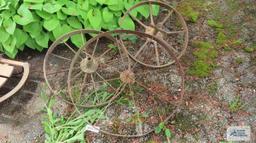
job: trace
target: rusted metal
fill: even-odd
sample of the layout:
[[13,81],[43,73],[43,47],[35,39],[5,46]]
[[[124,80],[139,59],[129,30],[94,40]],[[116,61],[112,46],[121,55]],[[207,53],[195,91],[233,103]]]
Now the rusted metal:
[[[142,27],[142,30],[144,27],[144,33],[151,35],[153,35],[163,40],[163,36],[165,33],[168,37],[168,35],[179,34],[183,33],[184,34],[183,41],[182,49],[183,50],[179,51],[173,47],[171,43],[169,43],[168,47],[174,52],[178,59],[182,57],[185,53],[188,45],[188,37],[189,39],[187,25],[184,19],[180,13],[174,8],[168,4],[164,2],[149,0],[148,1],[144,1],[136,4],[126,11],[123,17],[120,22],[120,24],[122,24],[124,19],[129,16]],[[176,60],[171,60],[166,63],[160,63],[159,60],[160,52],[159,54],[159,49],[160,49],[157,43],[152,43],[154,44],[155,52],[156,63],[151,63],[149,64],[144,61],[139,59],[139,54],[140,56],[143,51],[146,53],[145,47],[150,43],[150,39],[149,39],[138,49],[137,53],[132,54],[134,53],[129,52],[129,56],[134,60],[143,65],[149,67],[159,68],[166,67],[174,63],[175,61]],[[148,4],[150,11],[148,12],[150,12],[149,16],[150,22],[147,24],[133,16],[132,16],[131,12],[139,7],[144,6]],[[181,30],[177,31],[168,31],[164,30],[167,29],[164,25],[171,17],[174,14],[176,14],[179,21],[182,27]],[[169,11],[168,12],[168,14],[166,14],[164,19],[161,21],[156,21],[159,23],[155,23],[153,14],[152,5],[156,6],[160,6],[161,10],[159,11],[160,13],[156,16],[157,18],[163,15],[160,14],[165,10]]]
[[[99,34],[95,37],[87,41],[86,45],[78,50],[71,63],[70,68],[68,75],[68,89],[70,97],[74,106],[78,108],[80,107],[89,108],[104,106],[106,108],[113,103],[113,100],[117,99],[125,88],[135,83],[145,88],[151,92],[155,95],[159,95],[159,94],[149,89],[149,87],[143,83],[139,82],[136,78],[136,74],[140,74],[133,71],[135,67],[132,66],[132,61],[129,56],[126,47],[122,44],[123,42],[122,38],[115,38],[123,34],[132,35],[136,35],[140,37],[145,37],[153,40],[165,48],[169,55],[172,56],[175,61],[175,64],[178,70],[178,73],[181,78],[180,88],[180,92],[176,107],[170,115],[163,121],[166,122],[174,116],[179,110],[183,100],[184,92],[184,73],[183,68],[180,63],[178,59],[171,49],[169,48],[169,44],[153,35],[148,34],[140,32],[125,30],[113,30],[115,31],[104,32]],[[71,82],[77,74],[73,74],[75,64],[81,60],[82,61],[90,56],[90,59],[97,59],[100,57],[95,57],[83,50],[89,50],[91,46],[90,45],[97,40],[103,37],[114,37],[110,38],[118,47],[121,52],[122,50],[122,54],[123,58],[119,57],[118,61],[124,60],[126,57],[127,66],[124,70],[117,67],[115,69],[119,75],[120,82],[122,82],[118,88],[114,89],[114,96],[106,102],[93,105],[81,105],[77,104],[73,98],[74,94],[73,93],[74,90],[72,89],[75,83]],[[128,135],[111,133],[104,130],[100,130],[101,133],[118,137],[140,137],[151,133],[155,130],[153,129],[145,133],[138,135]],[[88,72],[81,73],[88,77],[89,74],[97,73],[98,68],[94,69],[93,72],[88,73]],[[87,57],[86,55],[82,60],[80,58],[82,53],[86,53]],[[103,63],[97,63],[97,67],[100,67]],[[147,70],[157,70],[151,67]],[[107,83],[108,81],[103,79],[102,82]],[[89,85],[86,83],[82,83],[82,85]],[[95,87],[95,81],[92,81]],[[81,75],[76,78],[81,78]],[[137,61],[134,62],[137,64]]]
[[5,64],[16,67],[20,67],[23,68],[23,74],[20,80],[16,86],[14,88],[4,95],[1,95],[0,98],[0,103],[4,101],[12,96],[22,88],[22,87],[25,83],[28,77],[29,73],[29,64],[26,62],[22,62],[11,60],[6,59],[2,58],[0,58],[0,63]]
[[[69,50],[69,52],[75,54],[78,49],[78,47],[74,48],[69,45],[66,41],[72,37],[72,36],[79,35],[83,36],[86,34],[97,34],[101,32],[94,30],[89,30],[84,29],[80,30],[76,30],[66,34],[60,37],[52,43],[52,44],[49,48],[45,56],[43,66],[44,77],[47,85],[52,93],[55,94],[59,93],[63,89],[57,88],[57,89],[55,88],[56,80],[57,79],[53,79],[50,77],[49,76],[56,74],[62,74],[69,71],[69,62],[71,62],[71,59],[68,58],[61,55],[56,55],[58,54],[53,53],[54,51],[64,47],[62,47],[60,45],[66,46],[65,47],[65,48]],[[52,56],[59,58],[61,60],[66,61],[66,65],[64,69],[58,69],[57,71],[51,72],[49,71],[50,67],[49,68],[50,62],[51,55]],[[65,91],[65,84],[63,87],[64,88]]]

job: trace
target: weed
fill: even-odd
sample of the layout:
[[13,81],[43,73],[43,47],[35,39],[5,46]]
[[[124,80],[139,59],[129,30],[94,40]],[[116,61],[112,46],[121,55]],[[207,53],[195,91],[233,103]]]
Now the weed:
[[208,93],[211,95],[217,94],[216,93],[218,90],[218,86],[217,82],[214,82],[210,83],[207,87]]
[[94,123],[96,120],[102,117],[102,110],[98,109],[91,109],[86,111],[80,115],[76,117],[73,117],[67,118],[63,116],[54,114],[52,110],[52,106],[54,102],[50,102],[52,103],[45,107],[46,113],[47,113],[42,123],[45,133],[45,143],[49,143],[70,142],[77,142],[75,141],[85,142],[84,135],[85,130],[86,132],[86,125]]
[[215,64],[215,59],[216,59],[218,54],[214,47],[213,46],[210,42],[196,41],[194,41],[193,44],[194,47],[196,47],[196,51],[193,52],[193,54],[196,58],[196,59],[190,68],[189,67],[188,73],[192,75],[194,75],[200,77],[204,77],[209,76],[209,75],[212,71],[216,65]]
[[216,43],[219,45],[221,45],[225,43],[227,39],[227,36],[223,33],[225,32],[219,32],[217,36]]
[[164,132],[165,137],[167,138],[168,142],[170,142],[170,140],[173,136],[173,135],[170,129],[166,127],[165,123],[163,122],[161,122],[155,129],[155,133],[157,134],[161,134],[159,133]]
[[231,112],[236,112],[241,109],[242,109],[243,104],[239,96],[237,96],[234,100],[229,103],[228,107]]
[[218,28],[222,29],[224,27],[223,24],[215,20],[211,19],[207,21],[208,25],[214,28]]
[[239,57],[235,59],[235,63],[238,64],[242,64],[243,63],[243,59]]
[[248,47],[244,48],[244,51],[248,53],[251,53],[255,51],[256,49],[256,45],[255,45]]
[[177,7],[177,9],[184,17],[185,15],[186,20],[193,22],[196,22],[198,19],[200,15],[200,11],[204,6],[204,1],[200,0],[196,0],[192,1],[188,0],[184,0],[186,1],[182,1]]

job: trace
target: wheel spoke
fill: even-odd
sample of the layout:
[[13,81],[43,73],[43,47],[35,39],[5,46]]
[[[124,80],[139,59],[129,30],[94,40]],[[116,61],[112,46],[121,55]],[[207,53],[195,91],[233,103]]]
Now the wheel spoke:
[[154,46],[156,57],[157,65],[160,66],[159,54],[158,49],[158,45],[156,41],[154,41]]
[[81,83],[80,88],[81,94],[80,92],[78,100],[82,99],[81,98],[81,96],[85,86],[82,86],[85,84],[87,77],[88,74],[85,73],[82,84]]
[[129,14],[132,18],[134,20],[139,24],[146,29],[148,26],[146,25],[141,21],[135,17],[130,14]]
[[[70,67],[67,68],[63,69],[62,69],[59,71],[51,72],[46,75],[49,75],[56,74],[57,73],[61,73],[69,71]],[[72,68],[75,69],[80,69],[80,67],[74,67],[76,68]]]
[[75,54],[76,54],[76,52],[68,43],[64,42],[64,43],[68,48],[70,50]]
[[169,12],[165,18],[160,22],[159,22],[158,26],[162,27],[165,23],[171,16],[173,14],[174,10],[173,10],[169,11]]
[[69,61],[73,61],[70,59],[65,57],[52,53],[51,52],[52,55],[60,59],[66,60]]
[[[84,47],[85,42],[84,38],[84,34],[81,32],[82,43]],[[81,46],[81,48],[82,48],[82,47]]]
[[[106,81],[101,80],[103,81],[99,81],[95,82],[95,84],[103,83],[107,81],[108,82],[118,80],[121,78],[117,77],[119,78],[106,79],[104,80]],[[87,83],[88,84],[84,84],[84,86],[90,85],[94,83]]]
[[99,57],[103,57],[105,55],[110,51],[112,50],[110,47],[109,49],[104,52],[104,53],[99,56]]
[[92,73],[91,75],[91,79],[93,83],[93,87],[95,91],[96,97],[97,95],[97,93],[96,84]]
[[149,41],[148,38],[145,43],[141,46],[137,52],[134,57],[136,58],[145,48],[147,45]]
[[[120,74],[121,72],[117,69],[119,68],[114,67],[111,65],[104,63],[102,63],[103,65],[108,66],[112,69]],[[101,69],[101,71],[102,71],[102,70]]]
[[150,13],[150,17],[151,25],[155,25],[155,23],[153,17],[153,12],[152,3],[150,1],[149,5]]
[[99,39],[99,37],[96,41],[93,51],[92,56],[94,56],[97,46],[98,46]]
[[72,81],[76,79],[80,76],[81,76],[83,72],[81,71],[79,72],[72,78],[71,79],[70,81]]
[[[120,42],[121,46],[124,51],[126,53],[126,56],[128,56],[128,51],[127,51],[127,48],[125,46],[123,41],[121,37],[119,41]],[[128,68],[129,70],[131,69],[131,61],[130,61],[130,58],[128,57]],[[122,58],[123,59],[123,63],[125,65],[124,59]],[[120,51],[120,55],[121,55],[121,51]],[[120,49],[119,49],[120,50]]]
[[96,74],[106,83],[114,90],[116,90],[108,81],[103,78],[105,77],[102,77],[96,70]]
[[[135,81],[136,83],[148,91],[158,96],[160,96],[159,93],[156,92],[152,90],[148,87],[142,83],[136,80]],[[160,95],[162,93],[161,91]]]
[[176,31],[166,31],[160,28],[155,27],[157,30],[168,35],[173,34],[178,34],[186,32],[184,30]]

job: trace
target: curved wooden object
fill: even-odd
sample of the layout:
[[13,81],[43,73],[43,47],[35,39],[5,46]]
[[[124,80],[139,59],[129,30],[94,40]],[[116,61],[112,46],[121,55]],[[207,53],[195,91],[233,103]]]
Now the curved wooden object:
[[3,94],[0,98],[0,103],[11,97],[13,95],[20,90],[25,83],[28,77],[29,73],[29,64],[26,62],[22,62],[16,61],[0,58],[0,63],[1,63],[13,66],[16,67],[14,66],[22,67],[24,69],[22,78],[21,79],[15,88],[14,88],[10,91],[4,95]]

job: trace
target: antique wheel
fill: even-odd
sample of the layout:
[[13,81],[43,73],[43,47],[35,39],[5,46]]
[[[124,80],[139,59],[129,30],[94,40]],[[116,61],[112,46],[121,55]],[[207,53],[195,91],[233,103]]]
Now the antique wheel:
[[[128,62],[128,55],[125,51],[112,36],[100,34],[86,42],[86,45],[79,49],[76,53],[72,60],[68,74],[68,91],[71,100],[74,105],[78,107],[90,108],[103,106],[107,104],[117,98],[125,87],[126,83],[130,81],[124,81],[121,85],[121,76],[123,71],[129,67],[124,64]],[[106,93],[103,96],[102,93]],[[93,98],[93,101],[89,100]]]
[[[179,12],[171,6],[166,4],[162,2],[149,0],[149,1],[140,2],[128,9],[122,18],[119,24],[125,24],[125,18],[131,18],[137,23],[136,27],[136,31],[143,32],[147,34],[156,36],[157,38],[162,39],[168,43],[170,48],[177,57],[179,59],[185,52],[187,48],[188,42],[188,29],[185,21]],[[159,47],[159,44],[155,41],[148,39],[140,47],[136,48],[128,48],[129,56],[134,60],[146,66],[150,67],[159,68],[168,66],[176,62],[171,58],[163,60],[160,58],[168,52],[164,49]],[[145,19],[141,18],[134,17],[140,13],[141,9],[149,11],[148,16],[146,12],[144,15]],[[146,57],[150,54],[150,58]]]
[[[131,118],[143,114],[142,111],[147,110],[152,110],[152,113],[149,113],[150,117],[143,117],[142,126],[151,126],[147,129],[143,129],[138,132],[130,133],[119,131],[115,132],[111,130],[114,121],[113,115],[109,115],[110,123],[108,124],[106,120],[98,120],[95,124],[96,126],[100,126],[100,132],[108,135],[120,137],[140,137],[148,134],[154,131],[154,129],[161,121],[158,114],[158,107],[170,107],[166,114],[163,117],[163,122],[167,122],[171,118],[178,112],[179,107],[183,100],[184,90],[184,72],[178,60],[169,48],[167,43],[149,34],[125,30],[116,30],[102,33],[86,42],[85,46],[78,50],[72,61],[68,75],[68,89],[71,101],[79,113],[82,108],[102,107],[101,109],[107,112],[117,113],[114,116],[119,116],[118,111],[126,107],[119,104],[118,102],[122,102],[122,98],[126,98],[133,102],[131,109],[127,109],[127,111],[132,110]],[[139,44],[148,39],[158,42],[157,43],[168,51],[168,56],[172,57],[176,64],[163,68],[153,68],[142,65],[130,58],[127,52],[127,46],[135,46],[126,38],[130,36],[135,36]],[[123,126],[131,126],[132,122],[125,120]],[[177,79],[166,83],[164,78],[173,79]],[[136,125],[131,129],[136,130]],[[155,122],[151,122],[153,118]]]
[[[66,93],[67,89],[67,77],[71,61],[77,50],[85,44],[87,38],[92,36],[90,35],[92,35],[100,33],[100,32],[93,30],[88,30],[82,29],[84,30],[77,30],[64,35],[59,38],[54,42],[52,44],[49,48],[44,59],[43,67],[44,75],[45,80],[47,85],[53,94],[57,94]],[[69,41],[71,41],[74,39],[72,38],[76,39],[78,44],[73,44]]]

